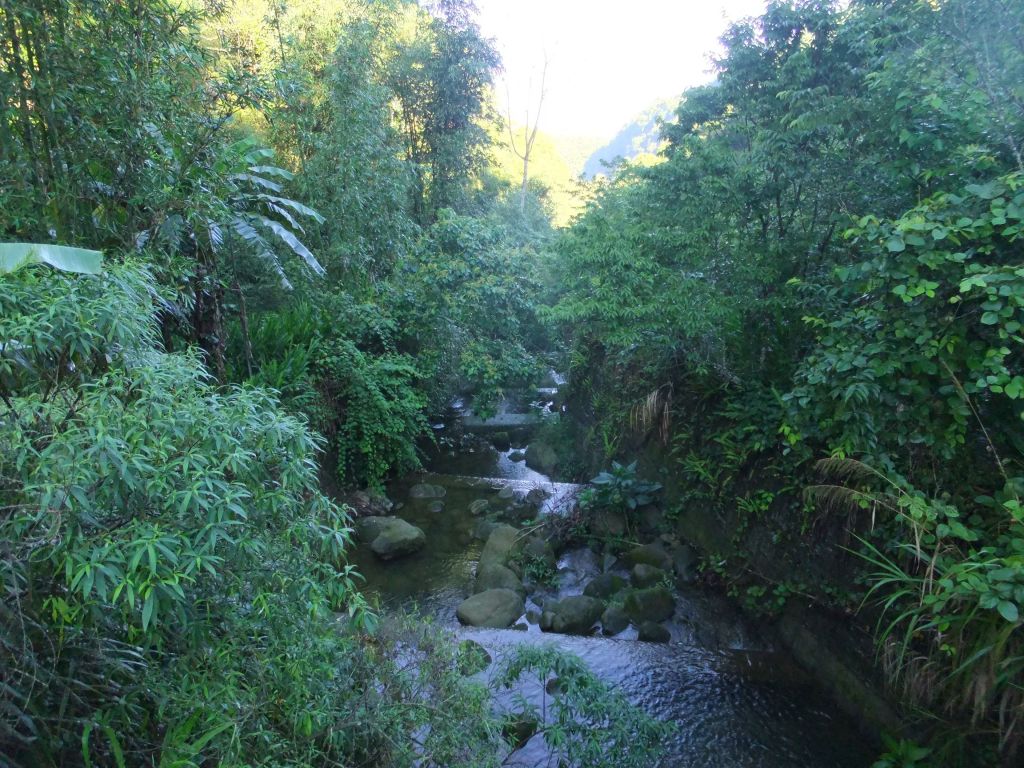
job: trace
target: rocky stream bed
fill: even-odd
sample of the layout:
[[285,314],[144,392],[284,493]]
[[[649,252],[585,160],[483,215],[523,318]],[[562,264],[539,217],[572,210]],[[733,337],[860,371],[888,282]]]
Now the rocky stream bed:
[[[552,643],[581,657],[600,678],[652,714],[677,726],[661,765],[670,766],[797,768],[860,768],[870,764],[872,751],[855,727],[813,684],[810,677],[774,646],[770,635],[740,616],[726,599],[698,584],[695,554],[686,543],[669,536],[651,536],[613,555],[583,547],[556,550],[535,523],[541,517],[566,513],[573,505],[581,486],[554,481],[547,472],[548,449],[530,441],[534,414],[506,406],[494,422],[464,418],[465,434],[448,444],[431,462],[430,471],[404,478],[388,488],[388,498],[367,504],[356,526],[359,544],[353,558],[384,610],[414,610],[453,630],[462,640],[476,641],[495,659],[520,643]],[[518,766],[547,766],[549,755],[541,736],[534,736],[506,762]],[[518,691],[530,699],[536,692]]]

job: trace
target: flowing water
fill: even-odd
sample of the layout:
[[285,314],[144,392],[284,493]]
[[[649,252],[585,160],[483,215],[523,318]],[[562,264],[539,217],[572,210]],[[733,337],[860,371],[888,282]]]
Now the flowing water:
[[[517,500],[536,486],[548,491],[541,513],[556,514],[562,506],[571,504],[579,486],[556,482],[526,466],[516,449],[499,451],[489,447],[468,452],[445,451],[431,462],[431,472],[405,478],[389,488],[389,497],[400,504],[394,513],[425,530],[428,545],[416,555],[384,563],[360,547],[353,558],[367,580],[366,590],[376,595],[385,608],[416,609],[453,630],[462,639],[476,640],[497,660],[509,648],[522,643],[552,643],[579,656],[602,679],[657,718],[674,723],[676,728],[661,765],[700,768],[863,768],[871,763],[872,751],[852,724],[813,686],[807,676],[721,598],[697,586],[678,591],[676,614],[668,624],[673,639],[667,644],[639,642],[632,627],[614,638],[569,636],[540,632],[538,625],[524,618],[519,629],[498,630],[461,627],[455,617],[456,606],[467,596],[482,543],[473,534],[481,519],[468,510],[474,500],[486,498],[493,507],[506,503],[516,515]],[[588,550],[575,550],[561,555],[557,585],[544,597],[579,594],[589,579],[603,570],[598,556]],[[537,767],[548,765],[549,755],[539,735],[508,759],[508,765]],[[441,511],[428,500],[408,498],[411,485],[426,482],[446,488]],[[526,689],[517,692],[537,702],[543,691]],[[536,619],[537,603],[527,600],[527,617]],[[535,514],[521,504],[523,516]],[[502,426],[523,426],[515,419]]]

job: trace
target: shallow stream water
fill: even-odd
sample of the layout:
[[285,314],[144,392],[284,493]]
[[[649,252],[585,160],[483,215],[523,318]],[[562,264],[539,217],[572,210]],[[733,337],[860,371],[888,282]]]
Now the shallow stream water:
[[[504,487],[521,497],[535,486],[549,491],[541,512],[550,514],[571,503],[579,486],[555,482],[526,466],[514,451],[489,448],[469,453],[444,453],[431,462],[431,472],[409,476],[389,487],[389,497],[400,505],[393,513],[424,529],[428,543],[422,551],[400,560],[382,563],[362,546],[352,558],[366,578],[366,590],[378,598],[385,609],[415,609],[456,633],[460,639],[475,639],[495,658],[520,643],[552,643],[581,657],[598,676],[654,716],[677,726],[660,765],[700,768],[866,768],[873,756],[852,722],[836,709],[786,655],[775,650],[767,636],[736,613],[725,599],[695,585],[678,592],[676,614],[667,625],[673,639],[667,644],[639,642],[632,628],[612,638],[543,634],[535,623],[526,622],[526,631],[461,627],[455,618],[455,608],[467,597],[482,544],[472,533],[480,519],[468,511],[472,501],[483,497],[495,505],[515,504]],[[603,569],[598,556],[588,550],[574,550],[560,556],[557,584],[546,596],[580,594],[587,581]],[[536,736],[508,760],[507,764],[535,768],[549,764],[549,755],[541,737]],[[443,510],[431,511],[430,501],[408,498],[411,485],[426,482],[446,487]],[[542,692],[526,689],[517,692],[536,701]],[[527,616],[539,606],[527,600]]]

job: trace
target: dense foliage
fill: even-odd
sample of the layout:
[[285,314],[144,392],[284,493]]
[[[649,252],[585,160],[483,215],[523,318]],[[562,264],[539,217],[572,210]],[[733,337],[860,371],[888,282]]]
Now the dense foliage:
[[[622,448],[615,437],[633,428],[662,447],[681,506],[715,510],[724,526],[690,531],[739,582],[759,591],[803,578],[825,605],[869,596],[865,616],[880,615],[877,636],[887,669],[909,703],[956,727],[935,729],[941,746],[930,759],[971,765],[1019,759],[1024,712],[1021,631],[1024,567],[1019,504],[1024,472],[1021,414],[1022,162],[1024,56],[1019,45],[1024,16],[1019,2],[772,2],[763,17],[737,24],[726,35],[716,83],[684,93],[660,165],[622,170],[558,245],[563,289],[550,314],[570,340],[576,398],[593,404],[592,437],[609,457]],[[851,584],[859,571],[867,577],[863,591]],[[847,557],[844,547],[860,549],[865,560]]]
[[4,765],[490,765],[508,753],[485,686],[467,680],[457,651],[444,635],[416,622],[383,622],[364,606],[346,558],[348,513],[318,490],[320,465],[335,466],[343,485],[363,487],[416,466],[429,421],[458,389],[474,390],[484,411],[511,385],[533,376],[543,334],[533,315],[533,254],[551,230],[539,189],[531,196],[528,221],[518,214],[513,188],[488,169],[489,85],[498,57],[474,24],[471,3],[340,0],[226,2],[13,0],[0,6],[0,452],[0,751]]

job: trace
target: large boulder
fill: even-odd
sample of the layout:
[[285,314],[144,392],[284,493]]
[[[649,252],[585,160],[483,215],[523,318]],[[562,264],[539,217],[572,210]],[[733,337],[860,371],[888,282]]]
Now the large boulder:
[[415,499],[438,499],[443,498],[446,494],[446,490],[443,486],[424,483],[420,483],[412,486],[409,491],[409,497]]
[[583,594],[587,596],[607,600],[617,593],[628,586],[627,581],[619,575],[611,573],[604,573],[597,576],[588,583],[584,589]]
[[624,610],[634,624],[638,626],[645,621],[661,622],[668,619],[673,615],[675,607],[675,600],[671,591],[662,585],[646,589],[634,590],[627,595],[624,602]]
[[541,630],[564,634],[588,634],[601,617],[605,609],[605,601],[582,595],[577,595],[564,598],[546,605],[541,617]]
[[657,567],[643,563],[639,563],[632,568],[631,577],[632,584],[639,588],[646,588],[658,585],[668,578],[667,572]]
[[480,566],[501,565],[507,565],[517,543],[519,532],[516,528],[506,524],[499,524],[494,527],[487,539],[480,556]]
[[383,560],[389,560],[408,555],[418,551],[425,545],[426,539],[424,532],[419,528],[399,518],[385,518],[388,522],[382,526],[378,534],[372,541],[370,545],[372,551]]
[[636,547],[623,555],[622,560],[629,568],[641,564],[650,565],[665,571],[671,571],[673,566],[672,559],[660,543],[653,543]]
[[525,607],[523,598],[514,591],[507,589],[492,589],[476,594],[466,599],[458,606],[456,611],[459,621],[464,624],[477,627],[506,628],[510,626],[523,614]]
[[534,441],[529,444],[526,451],[526,462],[527,466],[539,472],[549,475],[554,473],[559,463],[559,459],[557,454],[552,447],[545,443],[540,441]]
[[356,536],[357,540],[366,543],[372,542],[390,522],[398,518],[391,516],[364,516],[356,519],[354,523]]
[[606,635],[615,635],[625,630],[630,624],[629,618],[626,614],[624,610],[620,605],[612,604],[607,607],[601,617],[602,633]]
[[497,451],[502,452],[508,451],[511,447],[511,440],[508,432],[504,431],[499,431],[491,434],[491,443]]
[[524,598],[526,591],[518,576],[510,569],[503,565],[495,563],[482,564],[478,568],[474,588],[474,592],[478,593],[494,589],[507,589],[515,592]]

